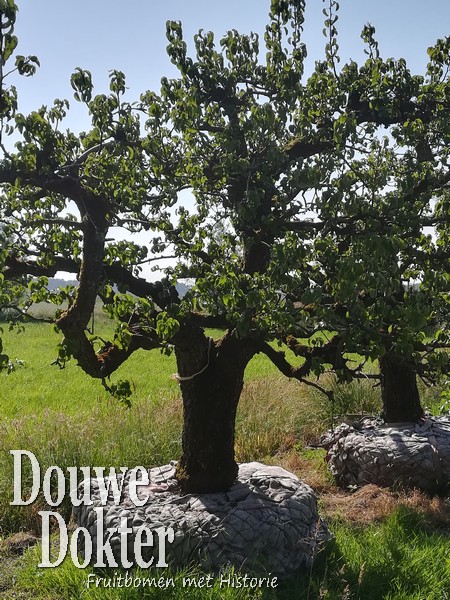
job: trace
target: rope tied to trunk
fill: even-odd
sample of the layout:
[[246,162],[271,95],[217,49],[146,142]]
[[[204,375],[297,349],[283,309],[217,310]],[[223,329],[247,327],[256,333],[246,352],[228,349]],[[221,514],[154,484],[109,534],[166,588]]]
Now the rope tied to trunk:
[[173,374],[172,378],[177,380],[178,381],[188,381],[192,380],[196,377],[204,372],[209,367],[210,361],[210,357],[211,349],[213,342],[213,338],[209,337],[207,361],[205,366],[202,369],[195,373],[189,376],[182,376],[177,373]]

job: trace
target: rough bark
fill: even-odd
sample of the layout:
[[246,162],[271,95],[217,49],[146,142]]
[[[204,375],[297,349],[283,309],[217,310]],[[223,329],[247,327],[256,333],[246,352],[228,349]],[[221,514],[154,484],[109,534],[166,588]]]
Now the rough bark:
[[200,329],[192,328],[187,337],[184,333],[185,343],[175,345],[183,401],[184,421],[182,444],[182,456],[177,468],[177,479],[182,490],[187,493],[208,493],[226,491],[232,486],[237,476],[238,470],[234,455],[235,427],[236,410],[243,385],[244,369],[251,355],[244,342],[228,334],[216,343],[206,338]]
[[391,353],[387,353],[380,360],[381,384],[382,403],[383,407],[382,412],[382,417],[386,423],[415,422],[422,418],[424,413],[420,401],[416,378],[416,373],[411,363],[406,359],[399,355]]

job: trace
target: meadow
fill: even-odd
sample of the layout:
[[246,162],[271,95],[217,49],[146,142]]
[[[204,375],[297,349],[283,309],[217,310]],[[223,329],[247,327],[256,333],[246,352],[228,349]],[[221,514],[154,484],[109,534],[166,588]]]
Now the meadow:
[[[109,397],[100,382],[90,379],[74,364],[69,362],[63,370],[53,363],[59,336],[46,324],[32,323],[21,333],[4,329],[4,345],[11,358],[11,373],[0,373],[0,597],[45,600],[140,598],[207,598],[328,599],[445,600],[450,598],[450,502],[448,498],[430,497],[416,491],[387,490],[371,486],[356,491],[337,489],[327,471],[323,451],[314,447],[321,434],[329,428],[335,415],[349,413],[377,413],[380,408],[379,390],[363,381],[337,387],[331,375],[325,375],[323,383],[335,387],[336,399],[334,406],[316,390],[282,377],[265,357],[257,356],[247,368],[244,390],[238,411],[236,431],[236,455],[239,462],[254,460],[284,466],[313,486],[320,498],[321,512],[335,537],[319,554],[312,570],[281,584],[275,589],[246,590],[220,587],[218,580],[208,589],[182,588],[182,576],[198,574],[194,566],[183,572],[168,572],[164,576],[173,577],[176,585],[169,589],[87,589],[86,581],[91,569],[78,570],[69,559],[56,569],[39,569],[40,545],[32,542],[41,535],[38,511],[46,508],[42,497],[30,506],[11,506],[13,476],[10,449],[27,449],[35,454],[43,470],[52,465],[60,467],[90,465],[113,467],[143,465],[150,467],[166,463],[179,457],[181,445],[182,410],[177,383],[172,377],[176,370],[175,360],[156,351],[135,353],[112,379],[129,379],[134,392],[130,408]],[[440,390],[422,388],[423,402],[432,413],[439,414]],[[59,508],[66,519],[70,518],[70,505],[66,502]]]

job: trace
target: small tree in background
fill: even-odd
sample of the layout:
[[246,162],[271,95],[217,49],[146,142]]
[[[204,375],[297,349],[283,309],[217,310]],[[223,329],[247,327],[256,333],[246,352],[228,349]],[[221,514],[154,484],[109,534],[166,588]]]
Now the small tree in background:
[[[446,71],[450,41],[440,41],[431,51],[426,77],[411,76],[403,61],[381,60],[371,28],[363,29],[370,56],[361,68],[354,61],[337,69],[336,4],[332,0],[326,10],[326,55],[307,79],[303,73],[306,49],[301,40],[304,16],[304,1],[272,0],[262,49],[257,35],[229,32],[217,42],[210,31],[195,35],[195,58],[189,57],[180,22],[167,23],[168,53],[179,71],[178,79],[162,79],[160,93],[146,92],[133,105],[124,100],[125,75],[112,71],[109,94],[94,95],[90,73],[78,68],[71,79],[76,99],[87,106],[92,129],[79,135],[61,129],[69,104],[61,100],[23,116],[12,101],[3,111],[3,131],[21,133],[14,152],[3,147],[0,222],[9,242],[1,251],[2,278],[21,289],[23,276],[29,276],[28,301],[68,301],[68,308],[57,313],[56,324],[64,337],[59,356],[61,364],[72,356],[86,373],[101,380],[116,394],[127,395],[127,383],[107,384],[106,379],[137,349],[175,351],[184,410],[183,451],[176,475],[183,490],[197,492],[225,491],[238,475],[234,455],[235,418],[246,366],[255,354],[263,352],[287,376],[317,386],[308,376],[332,367],[342,380],[362,376],[365,358],[381,358],[385,416],[389,421],[421,416],[414,374],[447,370],[445,326],[448,300],[446,245],[448,241],[448,184],[449,88]],[[87,330],[97,297],[116,324],[115,338],[100,347]],[[175,261],[158,283],[142,278],[142,264],[169,254]],[[46,280],[60,270],[78,275],[78,287],[49,293]],[[3,41],[16,9],[12,2],[1,1]],[[303,359],[292,365],[273,341],[285,344]],[[188,277],[194,285],[181,299],[174,284]],[[398,372],[414,394],[398,398]],[[213,341],[204,331],[212,326],[223,330],[222,338]],[[423,234],[424,225],[437,227],[437,242]],[[127,241],[115,238],[116,226],[131,234]],[[132,233],[148,234],[142,245],[130,240]],[[349,352],[361,354],[361,365],[349,362]],[[317,333],[333,331],[329,342]],[[3,99],[9,94],[2,74]]]

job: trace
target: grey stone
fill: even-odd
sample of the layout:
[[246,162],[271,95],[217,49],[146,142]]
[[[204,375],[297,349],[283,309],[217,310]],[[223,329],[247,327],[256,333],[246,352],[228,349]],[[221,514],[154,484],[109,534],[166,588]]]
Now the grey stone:
[[[120,517],[126,516],[133,531],[126,543],[130,549],[139,526],[145,525],[152,530],[162,527],[173,527],[175,538],[173,544],[166,544],[167,560],[173,567],[184,567],[194,562],[207,569],[218,571],[225,565],[257,571],[260,564],[279,577],[310,568],[318,547],[331,537],[326,524],[321,521],[317,509],[317,500],[311,488],[284,469],[255,462],[239,465],[238,481],[227,493],[181,495],[177,490],[175,475],[175,463],[149,470],[150,487],[157,484],[166,490],[150,494],[144,507],[132,506],[128,493],[128,474],[124,477],[124,501],[116,507],[112,497],[108,498],[104,513],[105,526],[116,527],[120,524]],[[93,505],[74,507],[73,511],[77,524],[88,528],[95,546],[94,508],[101,505],[98,481],[92,478],[89,482]],[[119,536],[115,536],[112,543],[115,559],[120,563]],[[158,551],[156,546],[146,548],[146,560]]]
[[323,444],[327,449],[327,460],[329,468],[339,485],[346,487],[371,483],[389,486],[393,484],[419,488],[429,492],[450,490],[450,416],[428,418],[419,423],[387,425],[376,419],[364,419],[353,427],[346,424],[340,425],[324,437]]
[[236,502],[241,501],[247,498],[251,492],[250,488],[246,485],[242,483],[234,484],[231,489],[227,493],[228,499],[232,502]]

